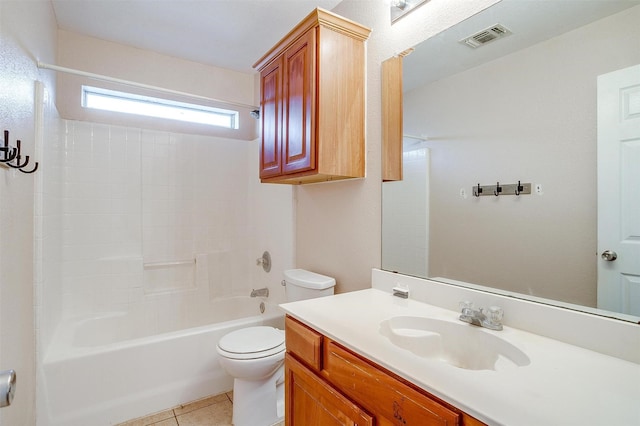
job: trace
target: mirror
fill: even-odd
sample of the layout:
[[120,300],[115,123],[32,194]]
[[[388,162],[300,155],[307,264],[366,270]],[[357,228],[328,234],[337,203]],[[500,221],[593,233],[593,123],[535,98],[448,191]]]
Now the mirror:
[[[601,314],[635,322],[640,320],[640,274],[626,276],[626,305],[621,309],[599,306],[598,272],[601,250],[598,246],[597,143],[597,77],[640,63],[640,1],[540,1],[504,0],[415,47],[415,51],[403,59],[404,180],[383,183],[382,269],[463,285]],[[500,193],[496,196],[473,197],[475,185],[502,185],[531,183],[531,194]],[[483,44],[497,24],[502,24],[495,39]],[[460,41],[479,32],[468,44]],[[629,261],[640,266],[640,257]]]

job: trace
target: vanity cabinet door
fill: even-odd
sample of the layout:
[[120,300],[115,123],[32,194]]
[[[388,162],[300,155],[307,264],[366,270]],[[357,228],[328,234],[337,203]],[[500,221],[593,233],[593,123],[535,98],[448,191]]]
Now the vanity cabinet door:
[[332,342],[326,344],[323,365],[325,376],[347,396],[353,400],[359,403],[376,417],[377,424],[382,425],[451,426],[461,424],[461,416],[440,403],[419,392],[396,379],[355,355]]
[[330,426],[334,425],[349,426],[373,426],[373,418],[358,406],[346,398],[327,383],[305,367],[289,354],[285,355],[285,373],[286,415],[286,426]]

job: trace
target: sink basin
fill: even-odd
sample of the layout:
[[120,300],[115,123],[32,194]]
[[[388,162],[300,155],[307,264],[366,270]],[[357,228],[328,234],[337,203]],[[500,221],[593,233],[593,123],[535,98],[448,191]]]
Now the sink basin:
[[397,316],[384,321],[380,324],[380,333],[388,338],[390,342],[419,356],[440,361],[459,368],[471,370],[502,370],[530,365],[530,359],[525,353],[509,342],[496,335],[501,332],[491,332],[485,329],[462,322],[455,322],[415,316]]

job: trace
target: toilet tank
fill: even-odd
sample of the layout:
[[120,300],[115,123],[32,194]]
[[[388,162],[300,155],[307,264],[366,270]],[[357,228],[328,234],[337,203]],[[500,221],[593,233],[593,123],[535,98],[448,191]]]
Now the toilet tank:
[[334,294],[335,279],[334,278],[301,269],[284,270],[284,279],[286,287],[286,300],[290,302],[326,296]]

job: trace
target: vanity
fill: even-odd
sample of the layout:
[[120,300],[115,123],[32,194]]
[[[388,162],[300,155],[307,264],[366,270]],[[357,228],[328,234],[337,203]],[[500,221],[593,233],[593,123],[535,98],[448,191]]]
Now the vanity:
[[[286,391],[288,425],[308,424],[309,418],[320,419],[318,424],[443,425],[539,425],[543,424],[582,425],[640,425],[640,365],[637,358],[640,345],[640,334],[634,325],[574,312],[559,313],[559,308],[503,297],[382,271],[374,270],[370,289],[281,305],[287,315]],[[461,322],[452,299],[471,300],[485,306],[489,303],[505,306],[504,329],[496,331]],[[575,345],[580,340],[562,339],[563,334],[588,335],[590,330],[594,335],[615,333],[629,348],[602,348],[598,351]],[[399,284],[410,291],[409,299],[394,297],[391,289]],[[433,335],[441,339],[434,347]]]
[[385,424],[448,425],[479,425],[483,424],[455,407],[440,400],[434,396],[328,337],[287,315],[286,320],[287,352],[285,363],[287,417],[290,425],[307,425],[311,417],[321,425],[334,423],[349,424],[366,425]]

